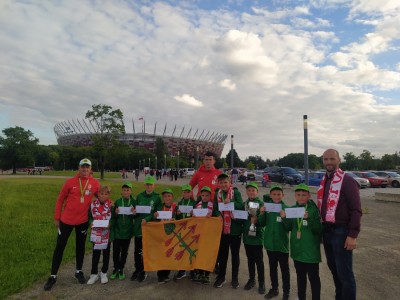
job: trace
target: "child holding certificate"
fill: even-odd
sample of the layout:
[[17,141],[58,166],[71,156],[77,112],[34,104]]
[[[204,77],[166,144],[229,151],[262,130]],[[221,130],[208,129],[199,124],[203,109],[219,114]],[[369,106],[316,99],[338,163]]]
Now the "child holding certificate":
[[263,198],[266,208],[266,210],[262,217],[264,218],[265,225],[264,242],[264,246],[267,252],[269,263],[270,276],[271,284],[271,288],[265,296],[266,299],[271,299],[279,295],[278,285],[278,264],[279,264],[282,276],[283,300],[289,299],[290,289],[289,253],[289,240],[288,233],[283,224],[280,212],[281,211],[288,207],[283,201],[284,193],[282,187],[278,185],[272,185],[269,194],[264,195]]
[[136,200],[136,205],[133,211],[135,215],[134,229],[135,245],[134,258],[135,256],[135,270],[131,276],[131,280],[137,280],[142,283],[147,277],[144,268],[142,252],[142,232],[141,228],[148,222],[152,220],[154,212],[161,206],[161,199],[158,193],[154,192],[156,179],[152,176],[146,176],[144,181],[145,189],[146,190],[138,194]]
[[223,228],[218,255],[219,271],[218,275],[214,284],[214,288],[221,288],[226,281],[225,280],[226,270],[229,253],[229,249],[231,249],[231,254],[232,276],[231,287],[235,289],[239,287],[238,276],[240,261],[239,254],[241,242],[241,237],[243,225],[243,220],[237,220],[233,218],[232,210],[244,210],[244,204],[240,192],[232,185],[228,174],[222,173],[217,178],[219,188],[216,190],[214,202],[214,209],[223,220]]
[[[110,243],[111,239],[110,232],[110,222],[112,215],[112,210],[111,212],[112,203],[109,198],[111,193],[111,188],[107,186],[101,186],[98,194],[98,198],[91,203],[89,214],[89,221],[91,225],[91,232],[90,239],[93,244],[93,250],[91,274],[87,284],[94,284],[100,278],[102,284],[106,284],[108,282],[107,273],[109,264],[110,250]],[[98,273],[98,264],[101,256],[101,252],[103,252],[103,264],[100,275]]]
[[114,269],[110,279],[113,280],[118,277],[121,281],[125,279],[124,268],[126,261],[131,240],[133,236],[133,228],[134,218],[132,212],[135,200],[132,194],[132,184],[129,182],[124,182],[122,185],[121,197],[115,201],[112,212],[113,223],[113,227],[112,229],[114,234],[113,247],[113,255]]
[[248,198],[245,202],[245,209],[248,213],[248,218],[244,221],[243,234],[243,240],[248,262],[249,277],[248,281],[244,287],[245,290],[251,290],[255,285],[255,269],[257,268],[259,286],[258,287],[258,291],[261,295],[265,293],[265,279],[264,272],[263,251],[264,229],[265,223],[259,222],[260,214],[264,214],[264,203],[258,197],[258,186],[255,182],[251,182],[246,185],[246,194]]
[[291,232],[290,239],[290,254],[294,262],[297,276],[298,294],[298,300],[306,300],[307,275],[311,284],[312,300],[320,299],[321,284],[319,274],[319,264],[321,260],[320,246],[322,227],[319,211],[314,201],[310,199],[309,187],[304,184],[300,184],[295,187],[295,195],[296,203],[291,209],[295,208],[295,216],[299,211],[304,211],[304,216],[301,218],[285,218],[290,215],[284,211],[280,212],[285,226]]

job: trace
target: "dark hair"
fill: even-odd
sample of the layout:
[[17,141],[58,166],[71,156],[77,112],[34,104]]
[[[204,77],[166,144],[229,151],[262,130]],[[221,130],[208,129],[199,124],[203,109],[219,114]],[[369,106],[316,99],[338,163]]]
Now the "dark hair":
[[215,159],[216,158],[216,154],[215,153],[211,151],[207,151],[206,153],[205,151],[204,158],[206,156],[210,157],[211,156]]

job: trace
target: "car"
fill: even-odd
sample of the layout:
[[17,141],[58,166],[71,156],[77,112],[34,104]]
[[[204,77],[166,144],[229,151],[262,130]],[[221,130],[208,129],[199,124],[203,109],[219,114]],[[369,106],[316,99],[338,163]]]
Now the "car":
[[368,179],[371,185],[371,187],[381,187],[385,188],[388,184],[388,180],[386,178],[380,177],[374,173],[372,172],[365,172],[353,171],[353,173],[359,177],[365,178]]
[[381,177],[382,177],[386,178],[388,181],[388,185],[389,185],[396,188],[399,187],[400,187],[400,176],[398,173],[389,171],[374,171],[372,172]]
[[308,179],[309,183],[307,184],[310,186],[320,186],[321,181],[323,177],[325,174],[325,172],[321,172],[317,171],[315,172],[310,172],[308,175]]
[[263,170],[268,174],[269,178],[270,181],[275,182],[293,185],[294,184],[298,184],[304,182],[304,176],[303,176],[296,170],[292,168],[288,167],[269,167]]
[[184,168],[184,175],[187,176],[193,176],[195,172],[195,169],[193,168]]
[[247,171],[247,181],[256,181],[256,173],[252,171]]
[[263,180],[264,175],[264,171],[262,170],[256,170],[254,171],[255,177],[255,181],[260,182]]
[[358,176],[352,172],[350,172],[346,171],[345,173],[347,174],[357,181],[360,187],[360,188],[364,188],[371,187],[370,181],[368,179],[364,178]]

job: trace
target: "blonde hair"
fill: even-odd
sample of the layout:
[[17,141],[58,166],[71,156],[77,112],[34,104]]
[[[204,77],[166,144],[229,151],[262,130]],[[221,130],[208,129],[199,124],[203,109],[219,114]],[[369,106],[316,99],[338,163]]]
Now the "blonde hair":
[[99,191],[99,193],[103,193],[101,192],[105,193],[104,192],[108,194],[111,194],[111,187],[109,186],[100,186]]

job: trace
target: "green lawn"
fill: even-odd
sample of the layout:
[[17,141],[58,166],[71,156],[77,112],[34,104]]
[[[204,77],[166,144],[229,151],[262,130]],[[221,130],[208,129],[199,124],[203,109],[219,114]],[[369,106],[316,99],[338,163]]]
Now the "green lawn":
[[[0,300],[30,285],[39,279],[45,280],[50,271],[52,254],[55,244],[57,234],[54,226],[53,215],[56,198],[65,180],[61,178],[51,179],[33,175],[32,178],[8,178],[0,179],[0,266],[0,280],[2,288],[0,290]],[[64,254],[63,263],[74,259],[74,235],[71,236]],[[112,199],[114,200],[120,197],[120,181],[101,181],[102,185],[110,185],[112,189]],[[133,183],[133,194],[135,195],[144,190],[143,183]],[[179,186],[169,186],[174,192],[175,198],[179,199],[181,191]],[[157,185],[156,191],[161,192],[167,186]],[[87,249],[91,248],[89,243]]]

